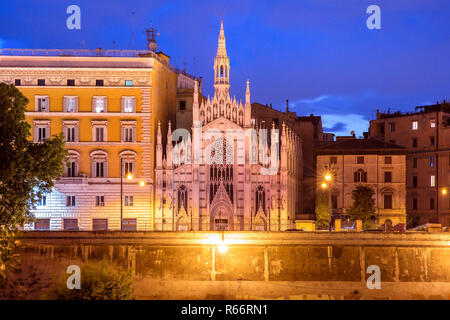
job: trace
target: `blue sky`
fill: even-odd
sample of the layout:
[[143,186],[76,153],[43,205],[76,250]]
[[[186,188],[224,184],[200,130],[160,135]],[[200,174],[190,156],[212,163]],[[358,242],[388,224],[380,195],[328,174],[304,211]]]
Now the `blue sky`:
[[[248,78],[251,83],[252,101],[270,105],[285,110],[285,100],[289,99],[291,109],[301,115],[322,114],[324,127],[338,134],[347,134],[354,129],[359,136],[369,127],[367,120],[375,117],[376,110],[413,110],[415,106],[449,100],[450,48],[450,1],[424,0],[367,1],[363,0],[324,0],[266,1],[262,0],[194,1],[169,1],[137,0],[129,1],[93,0],[2,0],[0,7],[0,47],[45,48],[83,48],[99,48],[112,49],[115,40],[117,49],[131,49],[131,11],[135,12],[135,48],[143,49],[145,45],[144,29],[151,23],[160,33],[158,40],[160,49],[170,56],[173,65],[183,68],[186,61],[187,71],[204,77],[204,94],[212,94],[212,66],[216,48],[220,20],[223,15],[228,52],[231,64],[231,93],[244,100],[245,82]],[[76,3],[81,9],[81,30],[67,30],[66,25],[66,7]],[[374,3],[381,8],[381,30],[368,30],[366,8]]]

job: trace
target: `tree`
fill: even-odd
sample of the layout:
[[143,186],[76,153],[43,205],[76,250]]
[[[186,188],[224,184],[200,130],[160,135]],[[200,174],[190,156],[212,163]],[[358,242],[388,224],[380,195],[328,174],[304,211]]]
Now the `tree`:
[[353,206],[349,209],[348,213],[353,220],[360,219],[364,221],[369,220],[371,216],[375,214],[374,206],[375,202],[373,198],[374,192],[372,188],[367,186],[357,186],[352,192]]
[[84,263],[81,268],[80,289],[67,289],[67,273],[63,274],[59,282],[50,289],[44,298],[56,300],[130,300],[134,299],[134,279],[132,271],[121,268],[113,268],[106,260],[101,263],[91,262]]
[[329,226],[329,210],[328,205],[329,207],[328,191],[326,191],[321,189],[317,191],[316,198],[316,207],[315,205],[316,221],[317,227],[322,228],[328,228]]
[[64,161],[66,154],[63,134],[57,135],[41,143],[33,143],[30,139],[30,131],[31,127],[25,120],[25,112],[28,99],[14,86],[0,83],[0,164],[0,222],[0,271],[5,269],[5,263],[10,258],[16,239],[18,227],[32,221],[31,210],[42,197],[51,190],[54,185],[54,180],[62,175],[64,168]]

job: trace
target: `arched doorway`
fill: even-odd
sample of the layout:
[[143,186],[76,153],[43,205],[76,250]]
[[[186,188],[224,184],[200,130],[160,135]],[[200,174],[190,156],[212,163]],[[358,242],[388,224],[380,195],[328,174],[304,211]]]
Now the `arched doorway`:
[[219,231],[226,231],[233,230],[232,223],[232,210],[230,206],[226,204],[218,204],[212,209],[210,217],[210,230]]

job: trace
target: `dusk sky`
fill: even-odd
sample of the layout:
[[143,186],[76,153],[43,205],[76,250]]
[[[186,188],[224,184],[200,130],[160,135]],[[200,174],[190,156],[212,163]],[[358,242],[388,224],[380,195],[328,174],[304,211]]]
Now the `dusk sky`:
[[[183,68],[185,63],[188,72],[204,78],[203,94],[212,95],[213,60],[216,52],[220,21],[223,16],[227,48],[231,66],[231,93],[244,101],[245,93],[245,81],[249,78],[251,85],[251,101],[270,105],[285,111],[286,99],[290,101],[290,109],[299,115],[322,114],[325,130],[347,136],[352,129],[359,135],[368,128],[368,119],[374,119],[377,108],[383,111],[392,110],[413,111],[415,106],[435,103],[439,100],[450,100],[450,1],[388,0],[357,0],[263,1],[259,0],[219,1],[162,1],[142,0],[124,1],[102,0],[2,0],[0,6],[0,48],[83,48],[97,48],[112,49],[114,40],[116,49],[131,49],[132,19],[131,11],[135,11],[135,49],[145,49],[144,29],[151,24],[160,32],[158,39],[159,48],[171,57],[172,66]],[[66,8],[73,3],[81,8],[81,30],[68,30],[66,26]],[[367,6],[377,4],[381,9],[381,30],[369,30],[366,26]]]

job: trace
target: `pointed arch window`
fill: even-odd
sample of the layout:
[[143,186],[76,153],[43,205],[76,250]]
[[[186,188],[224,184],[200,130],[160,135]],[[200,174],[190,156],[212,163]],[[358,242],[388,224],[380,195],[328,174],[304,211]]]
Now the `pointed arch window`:
[[179,187],[177,196],[178,200],[178,211],[180,211],[183,207],[184,209],[184,211],[187,212],[188,204],[188,194],[186,186],[183,185]]
[[265,191],[263,187],[263,186],[259,185],[256,191],[255,203],[256,201],[256,212],[261,208],[265,213]]

